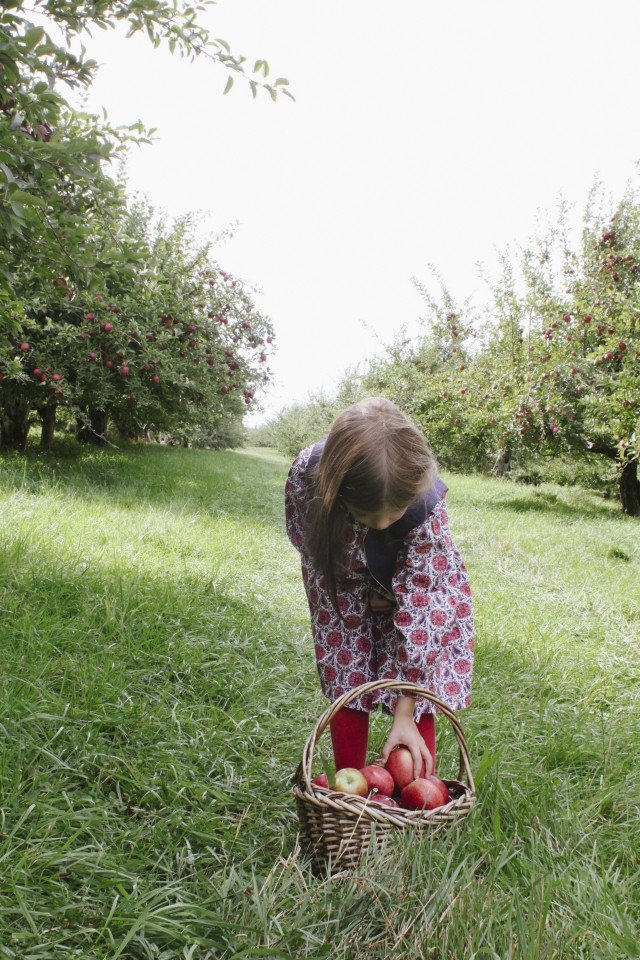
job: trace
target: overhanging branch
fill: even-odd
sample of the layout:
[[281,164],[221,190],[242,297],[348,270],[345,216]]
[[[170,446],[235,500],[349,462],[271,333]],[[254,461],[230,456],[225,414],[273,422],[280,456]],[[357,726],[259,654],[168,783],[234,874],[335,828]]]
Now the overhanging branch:
[[583,449],[587,452],[605,456],[611,459],[619,460],[619,452],[617,448],[606,443],[589,440],[576,433],[570,433],[566,435],[570,443]]

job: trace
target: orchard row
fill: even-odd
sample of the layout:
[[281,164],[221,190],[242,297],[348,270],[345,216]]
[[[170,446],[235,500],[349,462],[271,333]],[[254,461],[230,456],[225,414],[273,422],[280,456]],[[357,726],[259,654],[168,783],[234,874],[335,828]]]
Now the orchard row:
[[[30,424],[38,417],[42,420],[45,446],[50,439],[56,415],[63,411],[78,421],[79,438],[101,443],[110,417],[123,435],[132,438],[152,429],[168,432],[238,417],[255,402],[256,393],[269,381],[268,359],[273,348],[273,330],[267,319],[258,312],[243,283],[218,267],[209,257],[209,249],[195,242],[188,217],[168,227],[155,223],[151,209],[142,204],[122,213],[118,228],[136,254],[134,263],[106,265],[84,282],[68,274],[25,276],[20,289],[29,291],[23,302],[14,297],[12,327],[3,331],[0,354],[0,405],[3,415],[3,445],[24,448]],[[101,238],[94,236],[91,242],[97,247]]]

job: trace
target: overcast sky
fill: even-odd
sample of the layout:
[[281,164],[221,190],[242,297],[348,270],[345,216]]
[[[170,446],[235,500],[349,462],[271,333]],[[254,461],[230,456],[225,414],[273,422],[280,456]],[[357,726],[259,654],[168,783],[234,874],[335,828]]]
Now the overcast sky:
[[410,278],[429,281],[429,264],[436,266],[457,298],[483,297],[476,262],[492,267],[495,249],[525,241],[534,227],[537,209],[553,211],[560,193],[582,208],[596,175],[616,197],[634,173],[640,154],[640,4],[635,0],[605,4],[600,0],[544,0],[535,4],[505,0],[434,2],[430,0],[221,0],[203,19],[240,54],[269,60],[273,76],[287,76],[297,102],[260,95],[255,102],[242,82],[223,98],[225,71],[205,61],[190,63],[137,38],[96,30],[85,46],[102,65],[88,102],[92,111],[105,107],[112,123],[143,122],[158,129],[156,144],[133,151],[128,167],[131,190],[142,190],[171,215],[197,209],[206,213],[211,235],[237,223],[235,236],[216,251],[222,267],[261,289],[255,300],[276,326],[278,349],[272,365],[276,380],[265,399],[265,415],[320,388],[331,391],[347,367],[362,361],[404,325],[415,331],[422,304]]

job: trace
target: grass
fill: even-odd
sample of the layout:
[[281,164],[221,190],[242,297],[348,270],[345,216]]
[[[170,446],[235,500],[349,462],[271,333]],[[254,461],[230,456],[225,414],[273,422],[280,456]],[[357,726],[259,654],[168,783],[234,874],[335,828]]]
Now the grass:
[[[0,958],[47,960],[306,958],[405,960],[637,957],[640,932],[640,776],[636,755],[640,725],[640,541],[638,520],[619,516],[614,505],[576,488],[526,487],[478,478],[447,477],[453,533],[470,570],[477,614],[477,655],[473,705],[462,717],[477,780],[478,804],[465,823],[417,843],[399,836],[392,849],[368,856],[355,877],[314,878],[299,848],[291,782],[307,735],[325,705],[318,688],[297,558],[285,537],[281,493],[288,463],[271,451],[211,452],[149,447],[95,452],[60,446],[51,455],[0,458],[0,630],[2,639],[0,793]],[[453,736],[440,726],[441,773],[455,765]],[[372,749],[383,742],[386,723],[376,716]]]

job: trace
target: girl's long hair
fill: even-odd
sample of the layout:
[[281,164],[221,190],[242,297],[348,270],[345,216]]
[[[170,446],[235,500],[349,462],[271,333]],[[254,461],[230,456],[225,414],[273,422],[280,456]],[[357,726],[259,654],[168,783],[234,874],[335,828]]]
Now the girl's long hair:
[[419,494],[429,489],[437,479],[437,461],[419,430],[387,398],[373,397],[357,402],[346,409],[333,423],[313,476],[314,494],[307,517],[306,530],[306,545],[313,564],[324,577],[325,587],[338,614],[337,594],[339,581],[346,575],[346,534],[348,522],[348,508],[359,514],[375,513],[385,507],[404,511]]

